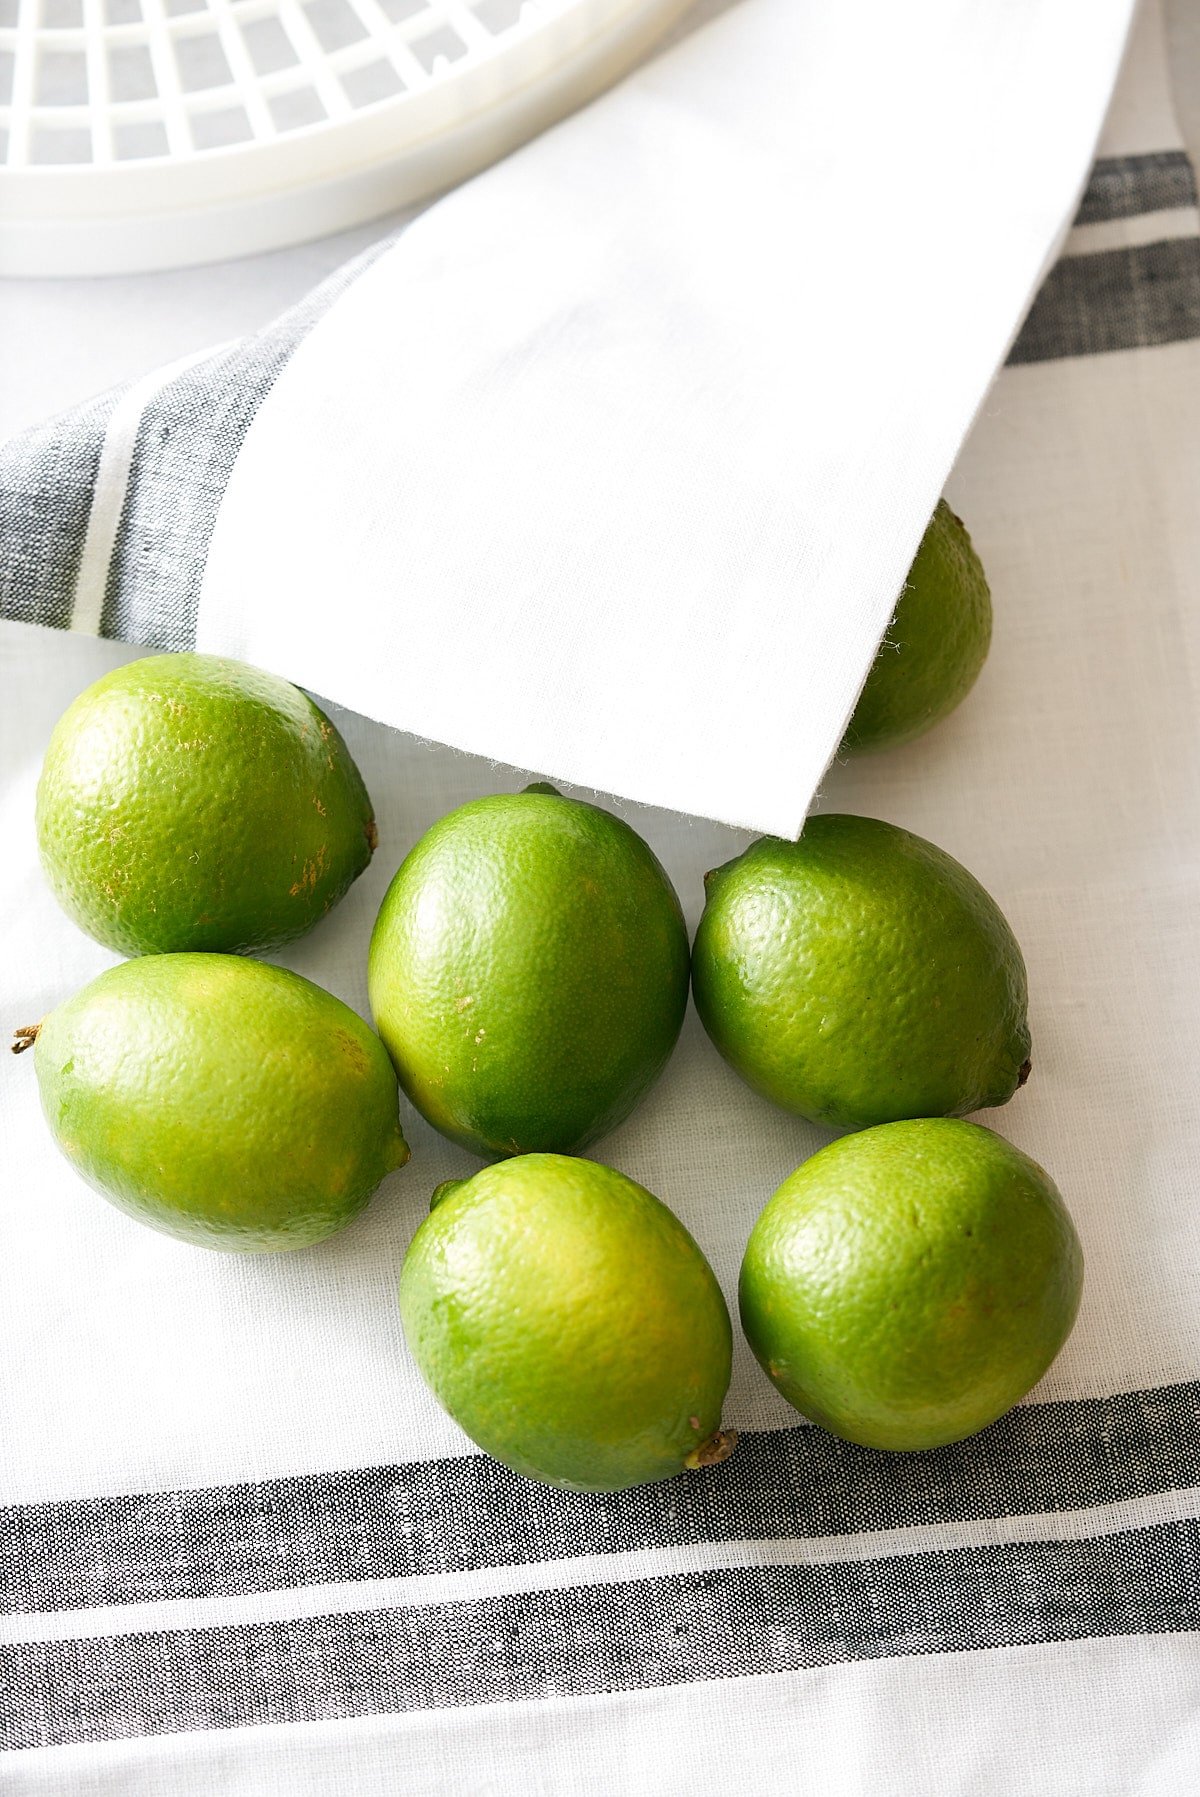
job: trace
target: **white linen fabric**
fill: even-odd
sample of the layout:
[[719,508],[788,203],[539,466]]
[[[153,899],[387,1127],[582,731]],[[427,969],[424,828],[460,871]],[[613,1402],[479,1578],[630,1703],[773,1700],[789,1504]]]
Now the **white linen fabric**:
[[[27,602],[40,620],[173,647],[184,641],[269,663],[367,714],[425,737],[680,811],[795,836],[841,735],[958,447],[1081,192],[1129,23],[1133,0],[929,0],[830,7],[813,0],[740,0],[582,112],[437,203],[275,338],[163,376],[163,392],[126,394],[114,431],[130,491],[80,552],[66,520],[58,524],[78,586]],[[71,480],[85,499],[97,474],[83,436]]]
[[[0,1097],[8,1196],[0,1214],[0,1786],[21,1796],[292,1795],[682,1793],[715,1779],[745,1792],[1183,1797],[1200,1759],[1200,1260],[1197,1255],[1200,846],[1197,650],[1200,646],[1200,242],[1193,180],[1163,101],[1157,11],[1145,11],[1078,222],[968,440],[948,489],[979,545],[997,602],[994,649],[977,688],[957,714],[916,745],[829,770],[820,806],[883,816],[934,839],[980,876],[1011,919],[1030,964],[1034,1075],[1010,1106],[983,1119],[1049,1167],[1077,1219],[1088,1262],[1084,1306],[1072,1341],[1032,1399],[976,1441],[930,1455],[886,1456],[849,1448],[798,1422],[739,1343],[726,1420],[745,1434],[733,1459],[708,1474],[606,1499],[549,1493],[486,1463],[437,1409],[407,1361],[394,1300],[397,1268],[434,1185],[477,1164],[404,1110],[413,1157],[346,1232],[315,1250],[273,1258],[206,1255],[140,1229],[82,1186],[49,1142],[28,1057],[4,1063]],[[690,1015],[677,1056],[642,1109],[594,1152],[655,1190],[698,1236],[731,1300],[747,1230],[778,1182],[827,1136],[756,1099],[720,1062]],[[14,621],[0,626],[0,816],[10,871],[0,893],[0,1008],[14,1026],[33,1020],[112,961],[58,913],[35,862],[32,791],[50,727],[75,692],[136,649]],[[380,814],[376,861],[330,918],[280,958],[366,1012],[365,939],[392,869],[425,828],[453,804],[528,776],[337,713]],[[705,871],[748,840],[713,821],[618,803],[665,861],[695,924]]]
[[[954,456],[1082,188],[1130,15],[1130,0],[1014,0],[1000,8],[953,0],[836,6],[745,0],[590,108],[431,209],[339,300],[302,343],[252,422],[219,513],[200,602],[199,645],[268,660],[367,714],[455,746],[682,811],[794,837],[839,740]],[[869,225],[847,226],[869,195]]]

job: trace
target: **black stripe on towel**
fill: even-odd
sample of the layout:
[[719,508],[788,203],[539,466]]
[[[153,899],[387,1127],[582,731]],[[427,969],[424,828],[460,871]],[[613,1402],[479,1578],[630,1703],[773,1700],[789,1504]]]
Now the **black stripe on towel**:
[[142,418],[135,446],[124,507],[110,566],[101,635],[168,650],[194,647],[198,599],[216,515],[237,456],[256,413],[301,341],[348,287],[394,243],[387,237],[339,269],[262,331],[189,368],[152,398]]
[[230,1486],[9,1507],[0,1513],[0,1614],[273,1591],[322,1583],[441,1573],[728,1540],[811,1539],[881,1529],[1070,1510],[1200,1485],[1200,1384],[1194,1382],[1100,1399],[1023,1405],[982,1434],[949,1448],[913,1455],[889,1455],[853,1446],[812,1427],[749,1434],[724,1467],[617,1494],[569,1494],[523,1480],[479,1455]]
[[1063,257],[1048,273],[1008,358],[1010,365],[1089,356],[1200,338],[1200,236],[1190,236],[1084,255]]
[[1101,158],[1095,163],[1075,221],[1078,226],[1155,212],[1196,206],[1197,202],[1196,179],[1189,156],[1182,149],[1134,155]]
[[1200,1586],[1195,1577],[1200,1523],[1190,1520],[1093,1539],[1010,1544],[802,1566],[761,1564],[456,1602],[227,1627],[24,1644],[0,1649],[0,1684],[6,1692],[0,1744],[19,1747],[613,1692],[790,1671],[841,1662],[1191,1629],[1200,1626]]

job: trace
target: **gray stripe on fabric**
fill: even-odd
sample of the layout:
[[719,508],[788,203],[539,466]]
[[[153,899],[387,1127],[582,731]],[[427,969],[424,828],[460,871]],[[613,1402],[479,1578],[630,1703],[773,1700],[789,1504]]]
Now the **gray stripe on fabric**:
[[10,1507],[0,1513],[0,1614],[32,1613],[283,1590],[321,1584],[455,1572],[723,1541],[829,1538],[892,1528],[1067,1511],[1200,1486],[1200,1382],[1108,1397],[1020,1406],[980,1435],[947,1448],[898,1457],[867,1450],[808,1427],[744,1435],[731,1461],[711,1472],[606,1495],[564,1492],[522,1480],[494,1461],[474,1455],[239,1485]]
[[1075,220],[1077,226],[1197,205],[1197,191],[1195,174],[1188,154],[1183,149],[1134,155],[1100,158],[1095,164]]
[[70,624],[75,581],[85,537],[106,427],[123,388],[109,392],[45,424],[23,432],[0,448],[0,617],[65,628]]
[[1195,1576],[1200,1523],[1187,1521],[1080,1541],[1041,1541],[814,1565],[738,1567],[449,1603],[228,1627],[30,1643],[0,1651],[0,1678],[7,1693],[0,1743],[11,1748],[545,1699],[776,1673],[843,1662],[1193,1629],[1200,1625],[1200,1585]]
[[1088,255],[1063,257],[1052,269],[1037,296],[1008,357],[1009,366],[1094,355],[1192,340],[1200,337],[1200,236],[1190,236]]
[[101,635],[168,650],[194,647],[198,603],[208,550],[218,510],[235,461],[254,416],[296,348],[344,291],[397,240],[394,236],[377,243],[338,270],[264,330],[191,367],[152,398],[141,421],[107,584]]

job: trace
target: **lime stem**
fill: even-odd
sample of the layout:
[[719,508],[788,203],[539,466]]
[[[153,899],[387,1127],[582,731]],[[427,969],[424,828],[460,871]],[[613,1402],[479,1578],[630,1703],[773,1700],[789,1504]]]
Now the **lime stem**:
[[522,789],[523,794],[540,794],[549,796],[562,797],[561,793],[552,784],[545,782],[534,782]]
[[23,1053],[34,1045],[40,1032],[41,1024],[30,1026],[23,1026],[14,1030],[14,1037],[11,1047],[11,1052],[16,1055]]
[[719,1430],[705,1442],[690,1452],[684,1462],[686,1468],[696,1470],[720,1464],[731,1456],[738,1442],[737,1432],[733,1430]]
[[1025,1085],[1030,1076],[1032,1065],[1031,1059],[1027,1058],[1021,1066],[1018,1073],[1017,1088],[1019,1090]]

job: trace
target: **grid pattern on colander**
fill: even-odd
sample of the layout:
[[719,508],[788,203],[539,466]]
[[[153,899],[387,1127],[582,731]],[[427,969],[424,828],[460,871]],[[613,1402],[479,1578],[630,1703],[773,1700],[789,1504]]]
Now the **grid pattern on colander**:
[[379,105],[428,90],[467,62],[484,60],[506,39],[538,19],[570,9],[573,0],[0,0],[0,166],[105,165],[148,159],[189,160],[238,145],[260,144],[327,122],[344,121]]

